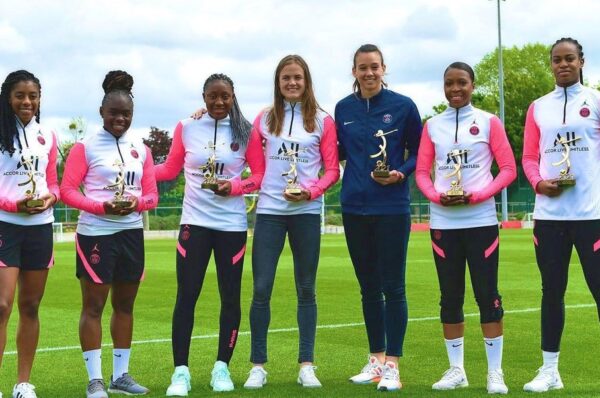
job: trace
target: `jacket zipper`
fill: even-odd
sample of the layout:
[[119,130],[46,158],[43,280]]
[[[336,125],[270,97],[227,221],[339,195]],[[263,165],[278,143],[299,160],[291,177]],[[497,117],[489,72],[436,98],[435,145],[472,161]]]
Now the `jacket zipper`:
[[563,116],[563,125],[567,124],[566,123],[566,116],[567,98],[567,87],[564,87],[564,92],[565,100],[564,98]]
[[455,126],[455,139],[454,143],[457,144],[458,144],[458,132],[459,112],[459,108],[456,108],[456,116],[455,121],[456,119]]
[[290,124],[289,128],[288,137],[291,137],[292,129],[294,118],[294,109],[296,105],[296,103],[290,103],[291,108],[292,112]]

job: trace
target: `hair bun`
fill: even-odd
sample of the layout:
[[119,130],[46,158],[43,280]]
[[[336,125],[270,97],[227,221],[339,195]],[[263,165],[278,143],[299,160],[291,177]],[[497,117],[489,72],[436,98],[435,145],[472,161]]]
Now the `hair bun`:
[[133,86],[134,81],[132,76],[126,72],[121,70],[115,70],[107,73],[104,80],[102,84],[105,94],[114,91],[124,91],[130,94]]

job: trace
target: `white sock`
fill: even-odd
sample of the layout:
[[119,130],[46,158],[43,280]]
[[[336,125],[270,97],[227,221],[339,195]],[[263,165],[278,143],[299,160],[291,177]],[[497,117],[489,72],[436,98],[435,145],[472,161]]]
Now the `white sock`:
[[552,352],[542,351],[543,357],[543,366],[544,368],[549,367],[558,370],[558,368],[559,352]]
[[101,349],[97,349],[95,350],[91,350],[83,352],[83,356],[88,374],[88,377],[90,381],[94,379],[103,379],[101,365]]
[[499,336],[494,338],[484,338],[486,352],[488,364],[488,371],[501,370],[502,366],[503,342],[503,336]]
[[464,368],[464,337],[460,337],[455,339],[445,339],[446,346],[449,362],[451,367],[455,367]]
[[113,381],[114,381],[121,377],[123,374],[128,373],[128,368],[131,349],[113,349]]

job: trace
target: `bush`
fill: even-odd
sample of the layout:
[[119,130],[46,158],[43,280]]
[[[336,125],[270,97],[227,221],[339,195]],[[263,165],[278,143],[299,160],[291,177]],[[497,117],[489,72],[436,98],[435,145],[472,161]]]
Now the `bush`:
[[342,215],[341,214],[331,213],[327,213],[325,217],[325,224],[328,225],[332,225],[339,226],[343,225],[342,219]]
[[181,216],[180,215],[160,216],[156,216],[150,215],[149,218],[150,230],[178,230],[179,228]]

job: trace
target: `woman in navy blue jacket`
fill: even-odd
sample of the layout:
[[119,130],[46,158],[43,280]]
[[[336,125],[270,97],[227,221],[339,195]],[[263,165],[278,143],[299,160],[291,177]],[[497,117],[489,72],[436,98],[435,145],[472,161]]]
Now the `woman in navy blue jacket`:
[[[378,382],[378,390],[396,390],[401,388],[397,361],[402,355],[402,347],[408,319],[405,289],[405,275],[407,246],[410,230],[410,206],[408,176],[414,171],[422,126],[420,116],[414,103],[410,98],[386,89],[383,79],[386,68],[381,51],[375,45],[367,44],[359,47],[354,56],[352,72],[355,79],[353,93],[337,103],[335,111],[341,160],[345,158],[346,164],[342,184],[341,201],[346,239],[350,255],[361,290],[363,311],[370,348],[369,361],[359,374],[350,378],[352,382],[359,384]],[[372,173],[378,162],[383,161],[383,153],[387,154],[388,177],[377,177]]]

